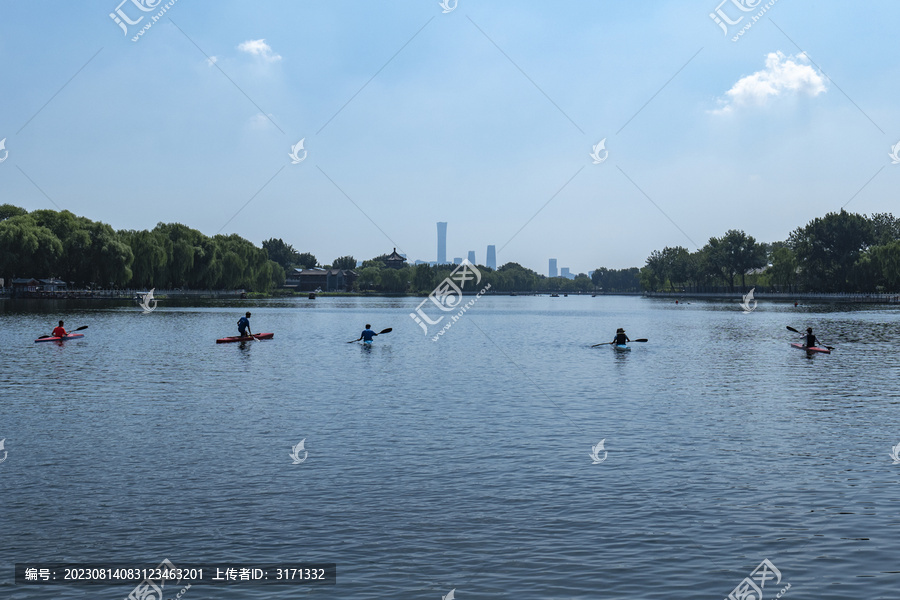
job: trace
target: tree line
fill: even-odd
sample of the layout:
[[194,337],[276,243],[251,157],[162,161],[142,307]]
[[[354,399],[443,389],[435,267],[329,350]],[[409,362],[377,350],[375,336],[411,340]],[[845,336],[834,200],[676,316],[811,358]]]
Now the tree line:
[[712,237],[706,245],[694,252],[680,246],[653,251],[640,271],[641,287],[649,291],[719,291],[725,289],[733,292],[738,283],[743,290],[750,285],[785,292],[839,292],[854,293],[892,292],[900,290],[900,220],[889,213],[878,213],[870,217],[842,210],[813,220],[791,232],[787,240],[771,243],[761,243],[741,230],[730,230],[720,237]]
[[243,289],[266,292],[284,283],[284,269],[269,258],[266,250],[237,235],[217,235],[209,237],[184,225],[159,223],[153,230],[114,230],[110,225],[77,216],[68,211],[38,210],[30,212],[6,203],[0,207],[0,275],[7,279],[22,277],[56,277],[80,287],[135,287],[146,288]]
[[[490,283],[492,292],[556,291],[561,292],[715,291],[745,289],[750,285],[784,292],[894,292],[900,290],[900,220],[889,213],[863,215],[841,211],[815,219],[793,231],[784,242],[761,243],[741,230],[730,230],[693,252],[679,245],[652,251],[643,268],[616,269],[598,268],[589,275],[580,272],[574,279],[547,277],[512,261],[494,270],[480,265],[482,287]],[[0,205],[0,275],[6,279],[21,277],[57,277],[81,287],[117,287],[209,289],[239,289],[267,292],[284,284],[286,270],[321,266],[313,253],[299,252],[281,239],[264,240],[261,248],[235,234],[208,236],[179,223],[160,223],[152,230],[115,230],[107,224],[80,217],[68,211],[40,210],[29,212],[13,205]],[[455,269],[455,265],[407,265],[400,269],[387,268],[384,255],[363,262],[359,269],[354,256],[340,256],[324,267],[356,270],[355,290],[391,293],[429,293]]]

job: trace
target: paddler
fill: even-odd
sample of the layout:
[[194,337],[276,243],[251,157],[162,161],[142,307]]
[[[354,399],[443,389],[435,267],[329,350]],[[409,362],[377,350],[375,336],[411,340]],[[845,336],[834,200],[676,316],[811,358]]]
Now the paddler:
[[243,318],[242,316],[237,323],[239,331],[240,337],[247,337],[248,335],[252,336],[252,332],[250,329],[250,325],[249,318],[251,317],[251,313],[248,311]]
[[60,320],[58,326],[52,330],[52,337],[57,337],[62,338],[68,335],[67,331],[64,328],[64,324],[63,320]]
[[357,342],[362,340],[366,344],[371,344],[374,337],[378,335],[377,333],[372,330],[370,324],[366,324],[365,328],[362,332],[360,338],[358,338]]
[[626,336],[624,328],[618,328],[614,339],[612,343],[616,345],[626,345],[626,343],[632,341]]
[[817,346],[817,343],[820,343],[816,336],[814,335],[811,327],[808,327],[804,336],[805,338],[805,347],[813,347]]

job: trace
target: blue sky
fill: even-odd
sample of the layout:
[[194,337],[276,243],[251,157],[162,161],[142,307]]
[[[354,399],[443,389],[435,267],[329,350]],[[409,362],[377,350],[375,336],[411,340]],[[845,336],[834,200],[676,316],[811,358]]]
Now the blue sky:
[[[779,0],[736,41],[730,38],[766,4],[742,0],[628,2],[617,0],[563,2],[461,0],[446,14],[436,0],[365,3],[340,1],[252,2],[178,0],[136,43],[130,39],[165,3],[146,13],[129,0],[120,9],[132,20],[146,16],[126,34],[109,18],[119,0],[86,2],[0,3],[0,135],[9,156],[0,164],[0,200],[32,209],[61,207],[121,229],[150,229],[158,222],[182,222],[208,234],[236,232],[255,243],[277,236],[326,263],[342,254],[367,259],[396,247],[414,259],[436,259],[436,221],[448,221],[448,257],[474,250],[482,262],[487,244],[497,245],[499,263],[515,261],[546,274],[549,256],[575,272],[642,265],[650,251],[670,244],[694,248],[734,227],[763,241],[782,240],[795,227],[842,206],[861,213],[899,212],[896,201],[900,170],[887,154],[900,139],[900,57],[892,49],[900,5],[887,0],[866,3],[865,11],[846,3]],[[718,8],[733,21],[745,17],[726,34],[708,16]],[[606,160],[594,165],[591,148],[605,137]],[[292,165],[291,147],[303,138],[306,159]]]

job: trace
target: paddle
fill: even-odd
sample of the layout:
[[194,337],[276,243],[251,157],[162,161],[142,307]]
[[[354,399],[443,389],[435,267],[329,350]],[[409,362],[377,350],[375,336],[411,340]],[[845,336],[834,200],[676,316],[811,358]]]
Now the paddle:
[[[380,335],[392,332],[392,328],[386,328],[375,335]],[[346,343],[351,343],[358,342],[360,338],[359,339],[350,341]]]
[[[786,328],[790,331],[803,335],[805,335],[804,333],[790,326],[786,326]],[[836,348],[834,347],[825,345],[824,347],[828,349],[829,350],[833,350]]]
[[[592,345],[591,348],[600,346],[605,345],[611,345],[616,343],[614,340],[613,342],[609,342]],[[630,340],[630,342],[648,342],[648,338],[642,338],[638,339]]]
[[[67,333],[69,334],[89,328],[88,327],[87,325],[78,328],[72,331],[71,331]],[[55,336],[49,335],[43,335],[36,339],[44,339],[49,338]]]

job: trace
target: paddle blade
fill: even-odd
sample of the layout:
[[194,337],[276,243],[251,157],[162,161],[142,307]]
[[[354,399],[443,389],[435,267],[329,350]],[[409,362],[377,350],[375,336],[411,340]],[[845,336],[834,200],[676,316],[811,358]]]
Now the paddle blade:
[[641,339],[636,339],[630,341],[632,342],[648,342],[648,339],[646,338],[639,338]]
[[88,328],[88,326],[86,325],[84,326],[78,327],[78,328],[73,331],[80,331]]
[[801,332],[794,328],[790,326],[786,326],[787,330],[797,333],[801,333]]
[[600,346],[605,345],[609,345],[615,342],[605,342],[607,343],[603,343],[592,345],[591,348]]
[[389,328],[385,329],[380,332],[379,331],[379,335],[388,333],[392,331],[392,328]]

